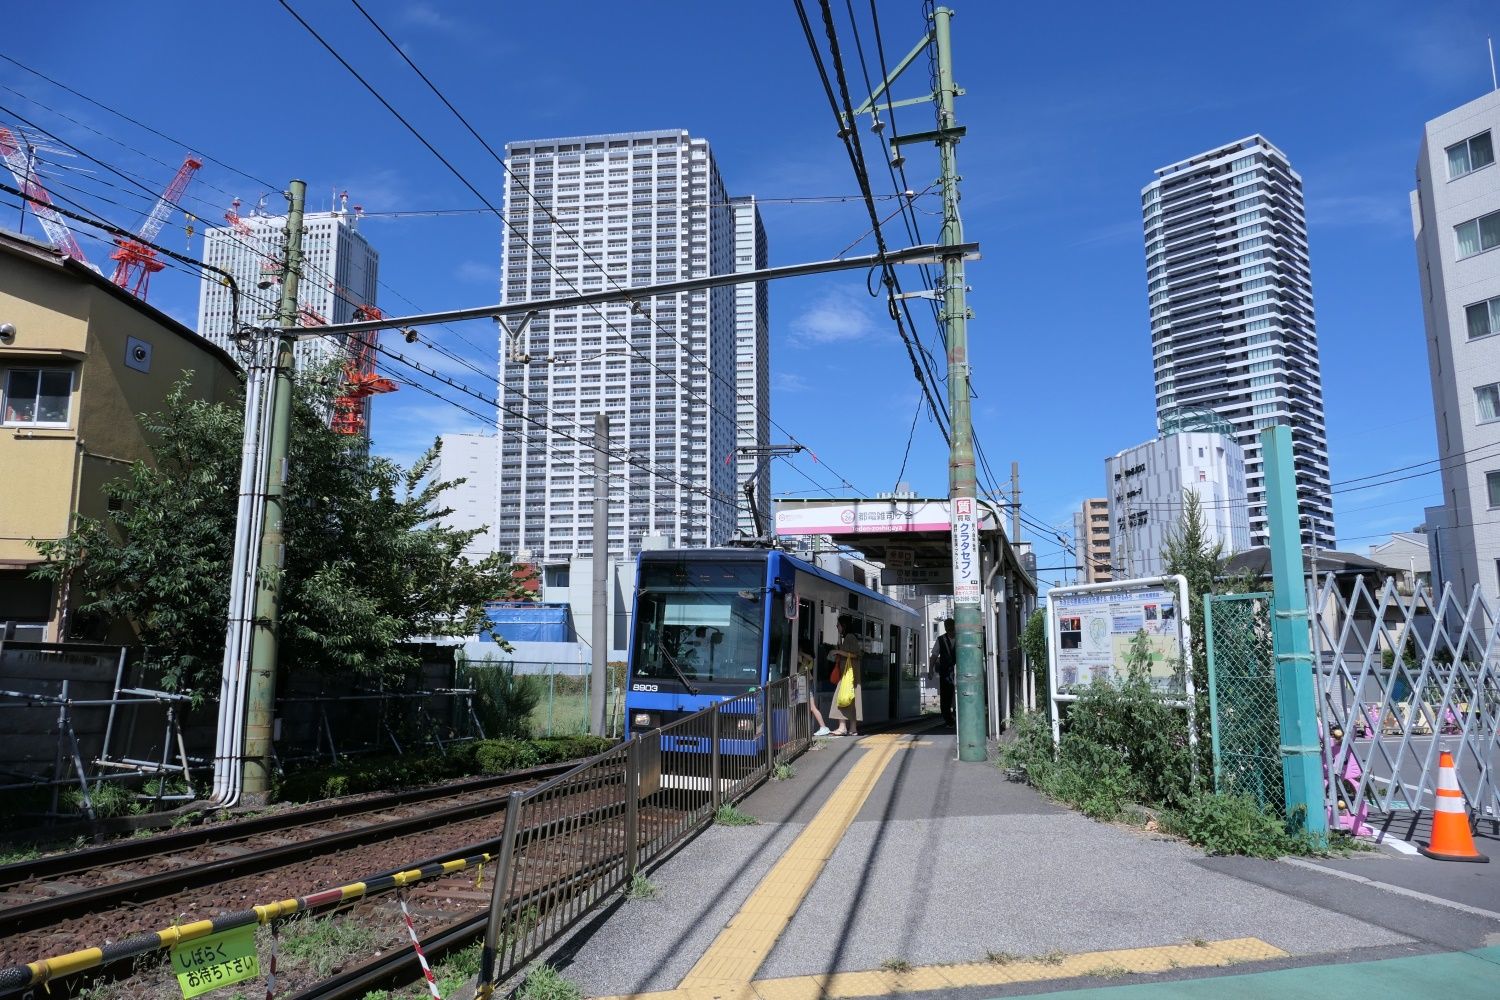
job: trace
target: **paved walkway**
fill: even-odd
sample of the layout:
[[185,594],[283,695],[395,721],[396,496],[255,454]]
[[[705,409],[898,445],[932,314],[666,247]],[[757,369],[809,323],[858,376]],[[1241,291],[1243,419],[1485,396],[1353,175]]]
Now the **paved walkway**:
[[[1351,977],[1374,995],[1500,996],[1500,967],[1491,946],[1500,944],[1500,885],[1489,875],[1457,876],[1451,869],[1500,869],[1381,855],[1317,865],[1206,857],[1192,847],[1140,830],[1094,822],[1053,804],[988,765],[955,763],[952,736],[921,731],[831,741],[799,758],[792,779],[766,784],[741,805],[760,825],[711,828],[650,874],[659,896],[617,904],[565,943],[551,961],[591,996],[686,1000],[819,1000],[922,991],[969,1000],[1113,983],[1186,997],[1211,974],[1215,995],[1340,996],[1326,985]],[[1483,878],[1455,893],[1390,890],[1425,883],[1417,867],[1445,879]],[[1246,985],[1249,964],[1286,979]],[[1408,990],[1423,976],[1441,977],[1442,990]]]

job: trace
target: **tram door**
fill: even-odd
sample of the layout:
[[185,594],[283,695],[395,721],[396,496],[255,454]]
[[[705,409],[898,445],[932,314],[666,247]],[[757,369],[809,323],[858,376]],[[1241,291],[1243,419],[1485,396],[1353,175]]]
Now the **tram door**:
[[896,720],[901,718],[901,696],[902,680],[901,657],[906,645],[906,630],[892,623],[889,627],[888,661],[889,683],[889,719]]

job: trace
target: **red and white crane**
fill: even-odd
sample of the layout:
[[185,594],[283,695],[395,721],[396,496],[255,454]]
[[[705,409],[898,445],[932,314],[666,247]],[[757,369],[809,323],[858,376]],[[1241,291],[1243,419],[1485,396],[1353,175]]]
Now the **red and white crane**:
[[88,263],[83,251],[62,216],[56,211],[48,194],[37,179],[32,158],[24,146],[29,146],[8,128],[0,125],[0,159],[4,160],[51,243],[56,249],[81,263]]
[[109,256],[118,262],[112,280],[118,286],[126,289],[145,300],[150,276],[166,267],[148,244],[154,241],[172,210],[177,204],[197,170],[203,166],[202,161],[189,154],[136,233],[137,239],[119,238],[115,240],[118,249]]
[[[374,369],[374,344],[377,335],[375,331],[365,331],[348,335],[343,388],[334,401],[334,412],[331,428],[336,434],[357,435],[366,432],[365,401],[368,397],[397,390],[397,385],[391,380],[377,374]],[[374,305],[360,305],[355,308],[356,320],[378,320],[383,318],[382,312]]]

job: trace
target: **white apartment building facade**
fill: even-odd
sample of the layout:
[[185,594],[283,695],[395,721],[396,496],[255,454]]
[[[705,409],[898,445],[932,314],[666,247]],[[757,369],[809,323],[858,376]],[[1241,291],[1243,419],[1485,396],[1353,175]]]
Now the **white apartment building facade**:
[[1220,542],[1225,556],[1250,548],[1251,541],[1244,455],[1233,434],[1197,431],[1170,434],[1123,451],[1106,460],[1111,553],[1111,562],[1122,579],[1165,574],[1162,549],[1179,522],[1187,493],[1197,494],[1209,543]]
[[[744,484],[754,478],[754,492],[764,524],[770,525],[774,516],[771,507],[771,458],[763,453],[770,442],[769,322],[767,281],[735,285],[735,374],[737,446],[759,449],[761,454],[736,455],[736,489],[743,490]],[[730,199],[734,221],[735,271],[759,270],[768,266],[768,247],[759,209],[753,196],[744,196]],[[753,517],[747,507],[740,507],[737,526],[740,534],[755,535]]]
[[463,550],[463,555],[472,561],[477,561],[497,551],[496,461],[498,457],[495,434],[449,433],[440,435],[441,448],[434,472],[438,482],[463,482],[441,494],[439,504],[452,512],[440,519],[445,526],[461,530],[481,530]]
[[[297,290],[303,325],[353,322],[364,317],[354,315],[358,306],[376,304],[379,256],[358,229],[358,214],[342,210],[304,215],[304,270]],[[251,214],[225,228],[210,228],[205,232],[204,262],[232,274],[242,294],[238,319],[241,325],[263,325],[273,321],[280,299],[279,263],[284,257],[286,217]],[[238,357],[234,343],[235,321],[231,291],[214,272],[204,271],[200,284],[198,331],[202,336]],[[299,369],[318,365],[342,355],[343,338],[300,338],[294,352]],[[258,287],[265,280],[273,283],[265,289]]]
[[1279,424],[1291,427],[1298,501],[1303,519],[1301,544],[1332,548],[1335,539],[1320,367],[1314,319],[1302,183],[1284,153],[1257,134],[1156,170],[1157,179],[1141,191],[1158,417],[1181,408],[1210,409],[1231,424],[1244,457],[1251,545],[1268,543],[1264,474],[1258,436],[1262,428]]
[[[663,535],[671,545],[702,546],[723,542],[736,531],[735,448],[735,288],[726,286],[678,295],[539,313],[530,323],[523,348],[533,361],[518,364],[503,351],[500,370],[497,544],[546,563],[594,554],[592,447],[594,414],[603,411],[610,420],[608,553],[632,557],[646,535]],[[726,192],[707,142],[678,129],[508,143],[501,294],[508,303],[733,272],[735,265],[735,227]]]
[[1426,510],[1433,584],[1451,583],[1463,601],[1477,584],[1492,601],[1500,601],[1500,169],[1494,158],[1500,136],[1500,91],[1495,91],[1426,123],[1417,166],[1417,189],[1410,197],[1423,304],[1444,503]]

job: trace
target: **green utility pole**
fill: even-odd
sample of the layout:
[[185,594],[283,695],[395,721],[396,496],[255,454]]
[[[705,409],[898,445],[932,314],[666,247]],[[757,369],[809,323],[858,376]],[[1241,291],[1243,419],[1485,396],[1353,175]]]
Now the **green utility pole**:
[[265,490],[265,504],[253,626],[247,711],[243,791],[246,796],[263,796],[269,791],[270,755],[272,744],[278,646],[277,629],[281,573],[285,564],[284,514],[291,422],[294,337],[289,333],[297,324],[298,281],[303,265],[302,247],[305,182],[293,179],[286,194],[289,201],[281,297],[276,317],[277,343],[275,375],[269,403],[272,413]]
[[1316,837],[1327,838],[1327,816],[1317,715],[1315,669],[1309,647],[1309,619],[1303,569],[1291,428],[1279,425],[1263,429],[1260,438],[1265,471],[1267,511],[1273,580],[1273,644],[1286,814],[1289,819],[1300,816],[1303,829]]
[[951,30],[952,10],[938,6],[933,13],[933,29],[937,58],[937,143],[940,152],[943,222],[940,240],[943,264],[943,319],[947,335],[949,408],[951,417],[951,446],[949,471],[954,569],[955,620],[957,635],[957,710],[959,757],[963,762],[986,760],[986,704],[981,650],[980,569],[976,480],[970,405],[966,291],[963,253],[954,249],[964,242],[960,215],[956,147],[963,131],[956,122]]

